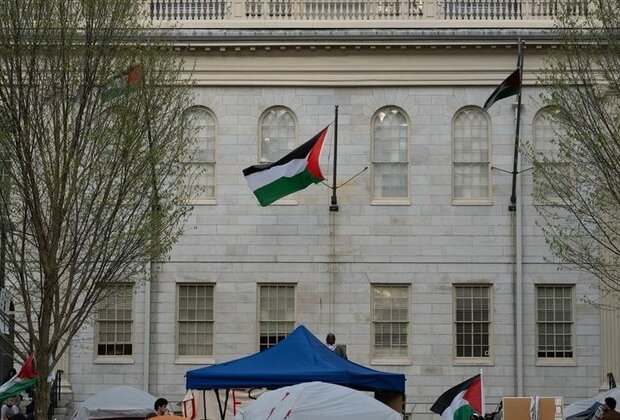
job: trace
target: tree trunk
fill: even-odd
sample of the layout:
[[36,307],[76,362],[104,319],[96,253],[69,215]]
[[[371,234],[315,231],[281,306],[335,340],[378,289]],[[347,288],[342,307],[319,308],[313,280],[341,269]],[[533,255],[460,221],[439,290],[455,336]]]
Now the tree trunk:
[[33,397],[35,405],[35,411],[34,415],[36,420],[47,420],[50,401],[50,396],[51,384],[46,380],[49,375],[47,364],[47,355],[44,359],[38,355],[37,356],[36,368],[38,376]]

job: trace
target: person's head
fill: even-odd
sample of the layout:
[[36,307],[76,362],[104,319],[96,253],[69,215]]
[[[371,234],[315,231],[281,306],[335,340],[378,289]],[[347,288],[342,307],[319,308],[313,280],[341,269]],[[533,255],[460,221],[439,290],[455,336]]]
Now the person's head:
[[159,415],[163,415],[165,414],[168,403],[168,401],[164,398],[159,398],[155,401],[154,406],[155,412]]
[[326,339],[326,343],[330,345],[336,344],[335,343],[335,335],[332,333],[328,333]]
[[13,396],[8,398],[4,401],[4,405],[5,404],[8,406],[18,405],[21,400],[21,396],[17,395],[18,396]]
[[615,399],[611,397],[607,397],[606,399],[605,397],[605,405],[611,410],[615,410],[616,406],[616,401]]

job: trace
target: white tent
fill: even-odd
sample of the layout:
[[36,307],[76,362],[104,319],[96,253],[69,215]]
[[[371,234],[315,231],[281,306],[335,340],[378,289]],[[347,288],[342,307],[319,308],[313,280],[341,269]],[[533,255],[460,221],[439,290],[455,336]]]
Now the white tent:
[[[589,419],[595,412],[598,406],[604,403],[605,398],[610,397],[614,398],[620,405],[620,388],[613,388],[613,389],[600,393],[597,395],[588,399],[577,401],[568,405],[565,409],[564,413],[567,419],[572,419],[576,420],[581,419]],[[620,408],[617,406],[616,411]]]
[[307,382],[266,392],[235,416],[235,420],[263,420],[268,419],[313,420],[319,419],[342,420],[402,420],[402,416],[386,405],[359,391],[338,385],[320,382]]
[[154,405],[156,397],[144,391],[128,386],[117,386],[103,391],[90,397],[80,404],[73,417],[73,420],[79,420],[121,418],[144,418],[149,413],[154,411]]

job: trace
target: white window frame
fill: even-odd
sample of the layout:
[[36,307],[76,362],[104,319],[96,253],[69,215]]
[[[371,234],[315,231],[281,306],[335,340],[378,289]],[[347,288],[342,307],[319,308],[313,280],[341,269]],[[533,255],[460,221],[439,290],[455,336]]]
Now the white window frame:
[[[536,365],[564,365],[573,366],[575,363],[575,314],[575,286],[572,284],[535,284],[535,311],[536,330],[535,341]],[[550,321],[541,321],[539,317],[539,293],[542,288],[548,289],[555,288],[570,289],[570,307],[571,317],[569,321],[561,321],[556,320]],[[560,357],[540,356],[541,345],[540,340],[540,328],[542,323],[551,324],[570,324],[570,348],[571,356],[565,357]]]
[[[548,106],[540,109],[535,115],[532,124],[534,151],[537,158],[549,157],[554,158],[554,162],[549,164],[555,165],[566,166],[566,175],[571,176],[571,167],[569,163],[556,160],[559,155],[554,157],[553,154],[557,152],[550,150],[541,150],[539,132],[537,124],[541,119],[545,118],[545,113],[554,112],[555,108],[552,106]],[[543,197],[536,192],[537,186],[538,184],[536,178],[540,175],[537,171],[535,166],[533,172],[532,187],[533,201],[534,205],[547,205],[551,206],[564,204],[556,194],[555,196],[547,195]],[[557,151],[559,152],[559,147]]]
[[[411,205],[410,196],[410,168],[411,164],[410,160],[409,147],[411,132],[411,121],[408,114],[401,108],[396,106],[385,106],[377,110],[373,115],[370,126],[371,136],[371,198],[371,205]],[[383,112],[394,112],[398,112],[404,117],[406,125],[405,152],[405,160],[401,161],[378,161],[375,157],[375,145],[377,141],[375,137],[375,129],[378,117]],[[406,195],[401,197],[377,197],[375,189],[375,176],[377,176],[376,166],[380,164],[405,165],[406,169],[405,181]]]
[[[493,184],[491,166],[492,153],[491,130],[491,122],[489,116],[482,108],[475,106],[467,106],[458,110],[454,115],[452,121],[451,146],[452,144],[452,162],[451,179],[452,201],[452,205],[492,205],[492,186]],[[460,115],[472,111],[479,113],[483,118],[487,125],[487,161],[482,161],[460,162],[456,160],[456,139],[457,129],[456,125]],[[455,184],[456,177],[455,170],[457,165],[466,163],[481,164],[486,164],[487,170],[487,197],[456,197],[455,192],[456,182]]]
[[[411,339],[412,335],[410,330],[411,326],[411,289],[410,284],[394,283],[373,283],[371,286],[371,340],[370,344],[371,352],[371,364],[376,365],[411,365]],[[379,289],[404,289],[406,296],[406,308],[407,312],[406,316],[403,320],[391,321],[387,321],[379,320],[376,315],[377,306],[376,305],[375,291]],[[377,354],[375,343],[377,334],[377,325],[380,324],[405,324],[406,338],[406,354],[398,355],[383,355]]]
[[[278,329],[278,332],[283,331],[284,336],[278,341],[288,336],[295,328],[297,315],[297,285],[293,283],[258,283],[257,304],[257,323],[257,347],[259,351],[265,349],[261,349],[262,328],[264,324],[289,324],[291,328]],[[262,305],[263,295],[268,288],[281,288],[292,289],[293,306],[292,313],[292,319],[265,319]],[[265,348],[269,348],[278,343],[272,343]]]
[[[298,134],[299,126],[298,120],[296,114],[288,107],[281,105],[276,105],[268,108],[261,114],[258,123],[258,136],[259,140],[258,155],[258,162],[262,163],[271,163],[275,161],[263,157],[264,139],[263,130],[266,118],[273,112],[282,111],[287,113],[291,116],[294,126],[294,136],[287,146],[282,155],[274,158],[278,159],[282,157],[287,153],[299,146]],[[297,205],[296,194],[292,194],[278,200],[270,205]]]
[[[186,283],[177,283],[176,314],[176,332],[175,347],[176,361],[179,363],[214,363],[215,341],[216,334],[215,327],[215,284],[211,283],[199,283],[190,282]],[[181,319],[181,287],[203,287],[211,289],[211,300],[212,311],[210,315],[210,319],[199,320]],[[182,355],[179,350],[181,343],[181,323],[195,323],[193,324],[204,323],[211,324],[212,338],[211,336],[212,345],[210,354],[194,355]]]
[[[480,283],[462,283],[453,285],[453,357],[456,364],[491,364],[493,356],[493,290],[490,284]],[[474,289],[474,288],[486,290],[488,294],[486,298],[488,299],[488,312],[486,321],[468,320],[458,320],[457,306],[458,296],[458,289]],[[487,324],[487,338],[488,346],[487,355],[479,356],[460,356],[458,353],[458,324],[467,324],[471,325],[478,324]],[[471,333],[472,336],[476,333]]]
[[[204,195],[198,196],[190,196],[190,203],[197,205],[213,205],[217,203],[217,174],[218,122],[212,110],[202,105],[196,105],[188,108],[184,111],[185,115],[195,112],[203,112],[210,117],[213,124],[213,160],[200,160],[196,157],[191,157],[190,161],[186,162],[186,165],[197,167],[198,172],[200,172],[212,166],[213,178],[213,196]],[[203,174],[197,173],[194,176],[193,183]]]
[[[113,319],[107,319],[101,320],[99,316],[99,312],[102,306],[106,304],[109,300],[114,299],[114,310],[117,310],[117,300],[118,294],[113,292],[106,292],[104,297],[100,299],[100,301],[95,308],[95,314],[94,349],[94,361],[97,363],[133,363],[136,349],[135,344],[134,324],[135,318],[135,285],[131,282],[125,283],[118,283],[108,288],[117,291],[123,288],[127,290],[129,294],[130,312],[130,318],[122,320],[117,318]],[[131,354],[115,355],[100,355],[99,352],[101,322],[130,322],[131,348]],[[104,345],[122,345],[128,343],[111,342]]]

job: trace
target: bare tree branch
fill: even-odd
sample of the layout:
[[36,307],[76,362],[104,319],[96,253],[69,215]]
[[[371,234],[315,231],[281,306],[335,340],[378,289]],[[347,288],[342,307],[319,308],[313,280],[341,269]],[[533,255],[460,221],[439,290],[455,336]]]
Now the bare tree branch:
[[[152,39],[141,28],[141,3],[134,0],[8,0],[0,4],[0,145],[3,155],[5,184],[0,189],[0,205],[6,242],[4,286],[11,292],[16,310],[14,351],[23,358],[33,350],[37,356],[36,368],[42,379],[46,377],[73,337],[90,318],[98,302],[110,292],[113,285],[145,278],[148,262],[162,258],[180,235],[182,222],[191,209],[188,205],[188,189],[184,187],[188,166],[181,164],[191,145],[191,130],[181,117],[190,104],[189,84],[181,79],[181,65],[170,49]],[[104,90],[137,64],[144,76],[137,86],[126,85],[123,93],[112,99],[104,98]],[[37,382],[37,419],[45,419],[49,394],[47,380]]]
[[[555,144],[557,153],[542,156],[531,149],[527,152],[534,161],[535,171],[535,191],[551,191],[555,198],[555,205],[537,206],[538,210],[544,221],[541,225],[552,253],[562,262],[594,274],[605,288],[620,293],[620,136],[620,46],[618,42],[620,31],[620,0],[599,0],[591,4],[587,17],[577,19],[567,14],[558,18],[558,33],[563,39],[559,49],[548,59],[541,82],[548,89],[542,100],[555,112],[549,112],[548,117],[555,128]],[[536,198],[540,202],[545,199],[539,194]]]

